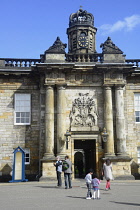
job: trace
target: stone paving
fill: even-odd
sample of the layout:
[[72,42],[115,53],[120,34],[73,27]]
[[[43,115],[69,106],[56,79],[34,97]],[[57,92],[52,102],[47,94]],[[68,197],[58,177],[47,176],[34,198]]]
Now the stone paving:
[[9,183],[0,183],[0,209],[3,210],[45,210],[43,209],[52,210],[65,210],[63,209],[72,210],[82,210],[87,209],[89,210],[96,209],[103,210],[101,209],[115,210],[122,209],[129,210],[140,210],[140,180],[128,181],[112,181],[111,186],[111,190],[105,192],[105,181],[101,182],[100,186],[101,200],[85,200],[86,196],[87,190],[84,179],[81,180],[73,180],[73,189],[65,189],[64,186],[61,188],[56,188],[56,181],[44,182],[31,182]]

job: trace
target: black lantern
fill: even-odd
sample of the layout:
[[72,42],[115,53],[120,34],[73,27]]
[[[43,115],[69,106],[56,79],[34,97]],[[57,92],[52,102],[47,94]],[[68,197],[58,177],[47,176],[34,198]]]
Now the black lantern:
[[106,127],[105,129],[104,127],[103,132],[101,132],[102,139],[105,144],[107,141],[108,134],[106,130]]

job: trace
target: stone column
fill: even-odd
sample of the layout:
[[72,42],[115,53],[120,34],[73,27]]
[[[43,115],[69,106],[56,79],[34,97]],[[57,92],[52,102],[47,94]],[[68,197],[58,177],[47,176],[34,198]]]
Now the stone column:
[[105,144],[105,156],[114,156],[114,141],[113,124],[113,118],[112,101],[112,91],[111,87],[107,86],[108,87],[105,87],[104,91],[105,107],[104,113],[105,127],[107,131],[108,135],[109,134],[107,138],[107,142]]
[[115,89],[115,97],[116,113],[116,129],[117,145],[117,154],[120,155],[126,155],[126,140],[125,129],[125,125],[124,108],[124,104],[123,91],[123,87],[121,86],[116,86]]
[[66,128],[66,104],[65,91],[65,87],[61,85],[62,86],[57,86],[57,152],[61,157],[62,159],[62,156],[65,156],[66,144],[66,140],[65,142],[66,136],[65,138]]
[[52,159],[50,158],[54,159],[54,152],[53,154],[54,146],[54,91],[53,86],[46,86],[46,101],[45,106],[46,104],[45,113],[45,150],[44,159]]

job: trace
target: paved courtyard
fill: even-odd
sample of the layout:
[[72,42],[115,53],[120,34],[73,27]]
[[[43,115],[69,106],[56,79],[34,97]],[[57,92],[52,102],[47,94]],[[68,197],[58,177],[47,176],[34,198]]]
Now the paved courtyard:
[[46,182],[32,182],[10,183],[0,183],[0,209],[3,210],[45,210],[43,209],[50,210],[65,210],[63,209],[72,210],[82,210],[86,209],[89,210],[96,209],[103,210],[101,209],[115,210],[122,209],[131,210],[140,210],[140,181],[136,180],[137,181],[112,181],[111,186],[111,190],[105,192],[105,180],[100,185],[101,200],[85,200],[86,196],[87,190],[84,180],[74,180],[72,189],[64,189],[64,185],[62,188],[56,188],[56,181]]

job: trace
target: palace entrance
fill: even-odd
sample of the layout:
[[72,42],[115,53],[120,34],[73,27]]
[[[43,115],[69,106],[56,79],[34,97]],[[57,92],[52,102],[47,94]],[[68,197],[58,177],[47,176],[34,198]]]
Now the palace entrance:
[[74,162],[75,178],[84,178],[85,176],[88,172],[91,167],[95,172],[96,170],[96,140],[74,140]]

